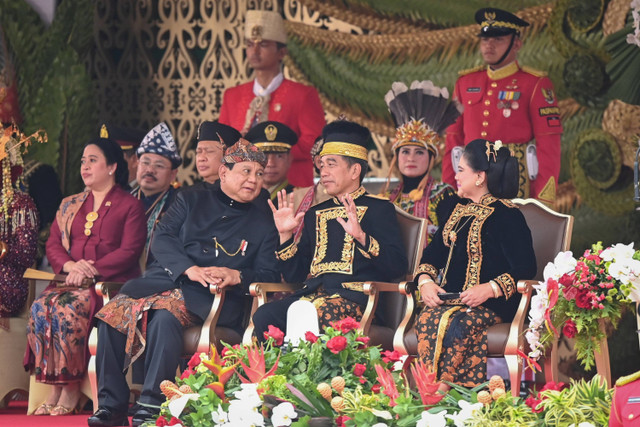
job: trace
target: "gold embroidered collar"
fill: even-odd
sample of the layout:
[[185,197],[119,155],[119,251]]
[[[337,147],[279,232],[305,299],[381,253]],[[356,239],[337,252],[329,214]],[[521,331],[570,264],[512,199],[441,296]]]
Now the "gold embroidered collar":
[[479,204],[481,204],[487,206],[499,199],[489,193],[486,193],[486,194],[482,196],[479,202]]
[[[358,198],[366,193],[366,189],[362,186],[361,185],[358,189],[351,193],[350,194],[353,200],[357,199]],[[334,203],[338,205],[342,205],[342,202],[336,197],[333,198]]]
[[487,71],[488,77],[492,80],[499,80],[510,76],[514,74],[519,71],[519,67],[517,61],[515,61],[497,70],[493,70],[487,65]]

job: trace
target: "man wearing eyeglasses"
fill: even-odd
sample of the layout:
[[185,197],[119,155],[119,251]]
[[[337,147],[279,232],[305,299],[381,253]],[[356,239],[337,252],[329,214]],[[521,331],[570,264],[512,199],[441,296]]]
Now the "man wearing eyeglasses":
[[141,262],[143,269],[154,260],[149,248],[151,240],[155,227],[161,216],[167,209],[173,199],[175,190],[171,184],[176,178],[178,167],[182,162],[176,144],[170,131],[165,123],[160,123],[145,136],[137,150],[138,164],[136,179],[138,185],[130,192],[144,203],[147,221],[147,240]]
[[308,187],[313,185],[313,165],[311,161],[310,150],[325,124],[324,112],[316,89],[284,78],[282,71],[282,62],[287,53],[287,36],[283,20],[279,13],[272,11],[248,10],[245,19],[245,50],[248,64],[253,71],[254,77],[252,81],[226,90],[218,121],[239,130],[243,136],[254,126],[265,121],[277,121],[291,128],[297,134],[298,142],[291,150],[292,163],[287,175],[288,182],[294,186]]

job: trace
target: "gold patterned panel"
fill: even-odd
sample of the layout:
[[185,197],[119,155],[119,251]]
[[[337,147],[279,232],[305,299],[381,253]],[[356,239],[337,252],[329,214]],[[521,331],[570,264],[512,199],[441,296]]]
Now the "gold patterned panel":
[[[148,130],[160,121],[166,122],[178,143],[184,161],[178,172],[178,181],[190,184],[198,177],[195,168],[195,153],[192,146],[199,123],[204,120],[214,120],[218,117],[224,91],[229,87],[248,81],[251,77],[243,49],[243,25],[245,12],[250,9],[281,10],[288,21],[355,35],[365,33],[361,28],[311,10],[295,0],[220,0],[180,1],[158,0],[95,0],[94,35],[97,48],[87,62],[96,83],[97,102],[100,120],[107,120],[121,126]],[[385,176],[390,162],[384,150],[390,130],[372,123],[361,123],[372,128],[376,149],[369,151],[370,175]],[[327,102],[323,102],[327,114],[326,121],[332,121],[342,112]],[[284,67],[285,77],[304,82],[304,77]]]
[[[349,275],[353,273],[353,263],[355,246],[354,237],[345,232],[344,242],[341,251],[340,261],[336,261],[324,262],[327,255],[328,247],[328,222],[337,218],[347,219],[346,209],[341,206],[320,210],[316,212],[316,246],[310,269],[310,274],[315,277],[323,273],[337,273]],[[358,221],[360,222],[369,208],[365,206],[356,206],[356,213]]]

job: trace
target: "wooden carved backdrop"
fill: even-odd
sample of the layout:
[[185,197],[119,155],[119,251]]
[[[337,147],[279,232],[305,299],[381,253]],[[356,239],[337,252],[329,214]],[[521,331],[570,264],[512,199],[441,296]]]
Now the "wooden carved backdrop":
[[[179,171],[178,179],[189,185],[197,176],[193,143],[199,122],[217,119],[225,89],[249,80],[250,74],[243,51],[243,22],[245,11],[251,9],[283,10],[286,19],[346,32],[362,33],[361,29],[308,10],[294,0],[275,1],[269,0],[96,0],[95,5],[95,37],[97,49],[90,59],[89,67],[96,83],[100,119],[124,126],[149,129],[162,120],[168,124],[179,146],[184,162]],[[388,168],[388,161],[382,153],[386,136],[375,135],[376,149],[369,152],[373,175],[383,175]],[[334,119],[337,111],[325,103],[328,121]]]

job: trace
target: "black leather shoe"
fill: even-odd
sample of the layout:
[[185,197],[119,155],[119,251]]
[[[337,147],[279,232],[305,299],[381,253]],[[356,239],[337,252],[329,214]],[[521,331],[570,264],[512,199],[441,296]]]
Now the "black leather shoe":
[[[132,418],[132,427],[138,427],[146,421],[151,420],[157,415],[159,411],[152,408],[147,407],[140,405],[140,408]],[[154,422],[152,425],[156,423]]]
[[117,426],[130,426],[126,412],[117,413],[110,410],[104,407],[100,407],[92,416],[87,419],[88,426],[93,427],[100,427],[104,426],[108,427]]

